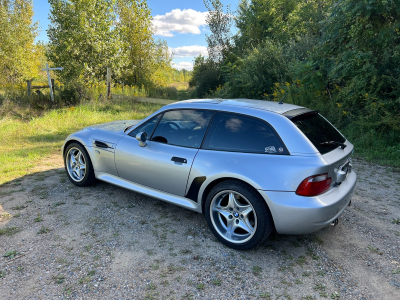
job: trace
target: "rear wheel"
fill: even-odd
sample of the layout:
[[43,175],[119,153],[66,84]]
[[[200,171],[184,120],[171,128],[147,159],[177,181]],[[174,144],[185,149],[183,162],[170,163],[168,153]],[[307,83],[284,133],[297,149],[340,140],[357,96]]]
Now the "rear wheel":
[[94,183],[95,177],[93,167],[89,156],[85,148],[80,144],[75,142],[68,145],[65,151],[64,159],[65,169],[70,180],[74,184],[81,187],[90,185]]
[[245,250],[253,248],[266,239],[273,230],[273,221],[269,210],[264,200],[253,188],[242,182],[234,180],[228,180],[216,185],[210,192],[207,197],[205,214],[209,227],[218,240],[229,247],[240,250]]

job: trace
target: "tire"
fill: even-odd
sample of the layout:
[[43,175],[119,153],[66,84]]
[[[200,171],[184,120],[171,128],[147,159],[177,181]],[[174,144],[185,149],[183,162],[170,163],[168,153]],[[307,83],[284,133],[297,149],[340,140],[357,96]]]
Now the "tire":
[[93,184],[96,180],[91,160],[84,146],[77,142],[73,142],[66,147],[64,154],[64,164],[66,172],[70,181],[75,185],[81,187],[89,186]]
[[265,240],[270,235],[274,228],[273,220],[268,207],[263,198],[250,186],[240,181],[234,180],[228,180],[220,183],[213,187],[207,196],[205,207],[205,214],[208,225],[211,230],[220,242],[229,247],[238,250],[247,250],[256,246]]

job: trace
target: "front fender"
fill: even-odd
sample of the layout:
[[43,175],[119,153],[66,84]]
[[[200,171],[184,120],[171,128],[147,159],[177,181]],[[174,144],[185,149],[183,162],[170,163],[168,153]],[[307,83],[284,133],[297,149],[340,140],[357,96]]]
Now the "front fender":
[[64,158],[65,156],[65,150],[67,145],[72,142],[77,142],[83,145],[88,153],[93,165],[94,171],[99,172],[103,172],[108,173],[114,175],[118,175],[115,167],[114,158],[114,149],[108,149],[110,150],[94,147],[94,141],[97,140],[107,142],[115,147],[119,141],[125,134],[122,132],[110,132],[105,130],[93,128],[89,127],[68,136],[64,142],[61,148],[61,152]]

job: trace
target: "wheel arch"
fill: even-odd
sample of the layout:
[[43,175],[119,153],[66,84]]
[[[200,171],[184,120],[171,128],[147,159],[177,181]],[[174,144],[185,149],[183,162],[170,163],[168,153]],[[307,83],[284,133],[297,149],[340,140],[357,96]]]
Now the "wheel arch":
[[214,179],[213,181],[209,182],[203,191],[201,195],[201,207],[203,215],[205,212],[205,205],[207,197],[209,193],[212,189],[214,187],[218,184],[222,182],[230,180],[234,180],[245,184],[250,188],[260,195],[261,198],[264,199],[268,209],[269,210],[274,222],[274,218],[270,207],[264,196],[262,195],[258,189],[257,189],[251,184],[241,179],[233,177],[222,177],[220,178]]
[[83,147],[86,151],[89,156],[90,159],[93,167],[95,170],[95,161],[91,152],[91,147],[87,147],[83,141],[78,138],[74,137],[69,138],[71,139],[66,140],[63,146],[62,147],[62,154],[64,162],[65,164],[65,155],[66,150],[70,144],[75,143],[77,143]]

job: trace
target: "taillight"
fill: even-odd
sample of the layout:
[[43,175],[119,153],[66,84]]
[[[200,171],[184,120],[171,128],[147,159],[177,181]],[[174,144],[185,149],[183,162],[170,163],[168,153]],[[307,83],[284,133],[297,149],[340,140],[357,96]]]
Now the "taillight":
[[328,175],[326,172],[325,174],[323,174],[311,176],[303,180],[296,190],[296,194],[298,195],[305,196],[315,196],[323,193],[329,189],[331,184],[332,180]]

